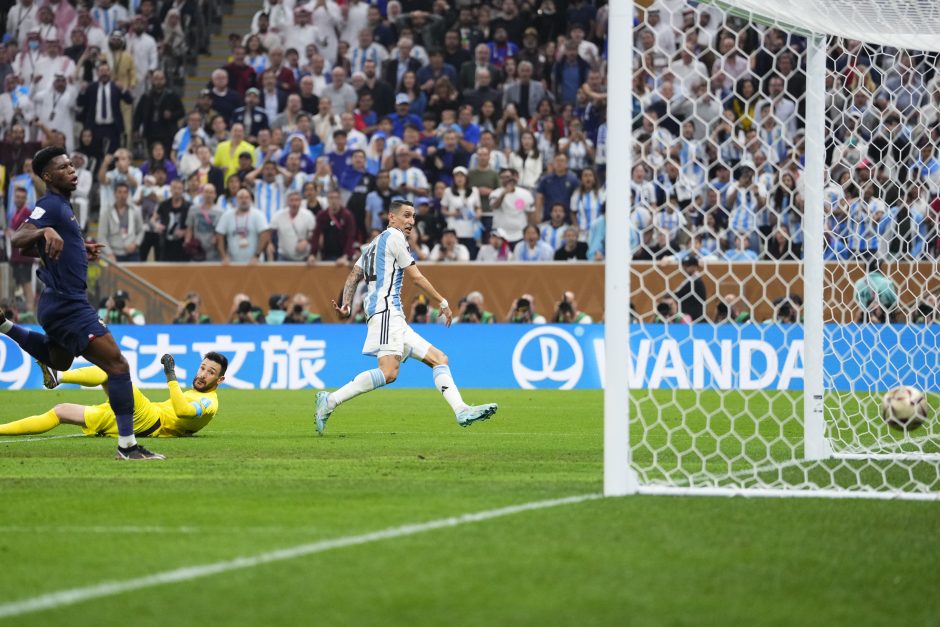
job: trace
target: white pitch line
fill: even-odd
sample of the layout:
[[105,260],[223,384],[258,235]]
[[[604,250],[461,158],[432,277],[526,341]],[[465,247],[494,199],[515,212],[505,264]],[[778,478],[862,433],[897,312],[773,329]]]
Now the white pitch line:
[[137,590],[192,580],[315,554],[331,550],[408,536],[444,528],[450,528],[525,512],[545,509],[603,498],[601,494],[586,494],[576,496],[528,503],[395,527],[368,533],[325,540],[233,559],[195,566],[189,566],[122,581],[110,581],[88,586],[63,590],[0,605],[0,618],[7,618],[51,609]]
[[51,436],[29,437],[4,440],[0,440],[0,444],[5,444],[20,443],[38,441],[53,440],[69,438],[84,437],[89,437],[82,433],[76,434],[61,435]]

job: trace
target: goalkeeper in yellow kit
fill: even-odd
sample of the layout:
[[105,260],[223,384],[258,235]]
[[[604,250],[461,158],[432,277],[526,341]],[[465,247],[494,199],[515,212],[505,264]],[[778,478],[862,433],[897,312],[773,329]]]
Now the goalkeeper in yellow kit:
[[[152,402],[134,385],[134,429],[136,437],[190,437],[208,424],[217,413],[219,405],[216,390],[223,380],[228,363],[227,357],[215,352],[205,354],[192,383],[192,389],[184,392],[176,379],[174,358],[168,353],[161,358],[167,380],[170,398],[161,402]],[[116,437],[118,432],[115,414],[109,403],[91,406],[63,403],[42,414],[0,425],[0,436],[41,434],[63,423],[80,426],[86,434]],[[107,373],[95,366],[58,373],[42,365],[45,386],[51,389],[62,383],[75,383],[86,387],[105,386],[107,381]]]

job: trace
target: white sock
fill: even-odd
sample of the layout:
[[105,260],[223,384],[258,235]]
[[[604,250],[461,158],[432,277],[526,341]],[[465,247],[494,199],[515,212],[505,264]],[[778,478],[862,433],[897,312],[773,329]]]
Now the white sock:
[[361,372],[355,378],[345,385],[330,394],[328,398],[328,406],[331,411],[337,406],[359,395],[376,389],[385,385],[385,377],[380,368],[376,368],[371,370]]
[[7,334],[14,325],[13,321],[6,319],[0,326],[0,333]]
[[450,369],[448,365],[440,365],[432,368],[432,373],[435,385],[439,391],[443,394],[444,398],[451,406],[455,414],[459,414],[462,411],[468,408],[468,405],[464,402],[451,374]]
[[133,434],[129,436],[118,436],[118,441],[119,447],[124,448],[129,448],[137,445],[136,437]]

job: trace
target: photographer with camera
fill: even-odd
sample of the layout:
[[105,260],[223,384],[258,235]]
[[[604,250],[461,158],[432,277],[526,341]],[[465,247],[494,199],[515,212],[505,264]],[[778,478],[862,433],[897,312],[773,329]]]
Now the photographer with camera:
[[249,297],[245,294],[239,293],[234,297],[229,319],[229,324],[257,324],[263,322],[263,313],[261,309],[252,304]]
[[514,301],[510,310],[506,317],[505,321],[511,323],[546,324],[546,318],[536,312],[534,298],[531,294],[524,294]]
[[289,298],[287,294],[274,294],[269,297],[269,310],[263,321],[267,324],[281,324],[285,322],[287,315],[287,306]]
[[287,316],[284,320],[285,323],[301,324],[312,323],[321,323],[322,319],[320,315],[309,311],[309,299],[305,294],[299,293],[292,298],[289,312]]
[[678,304],[675,297],[671,295],[666,295],[661,298],[656,306],[655,322],[663,324],[672,323],[685,324],[693,322],[688,315],[679,312]]
[[130,306],[130,294],[125,290],[118,290],[104,302],[103,306],[98,311],[99,318],[109,325],[114,324],[126,324],[143,325],[147,322],[142,312]]
[[593,323],[593,319],[587,314],[579,310],[574,292],[567,291],[563,293],[563,299],[557,305],[553,318],[553,322],[560,323],[589,324]]
[[461,302],[456,321],[462,322],[490,324],[495,321],[492,313],[484,309],[484,298],[481,292],[477,291],[473,291],[466,296]]
[[411,310],[411,323],[435,323],[438,319],[440,314],[439,310],[435,309],[428,304],[428,300],[425,295],[421,294],[414,299]]
[[197,292],[191,291],[186,294],[183,301],[180,304],[176,316],[173,321],[174,324],[211,324],[211,318],[200,311],[201,303],[201,297]]
[[734,323],[743,323],[751,320],[751,315],[749,309],[745,304],[741,306],[741,299],[732,294],[725,294],[720,302],[716,306],[714,322],[719,323],[731,322]]

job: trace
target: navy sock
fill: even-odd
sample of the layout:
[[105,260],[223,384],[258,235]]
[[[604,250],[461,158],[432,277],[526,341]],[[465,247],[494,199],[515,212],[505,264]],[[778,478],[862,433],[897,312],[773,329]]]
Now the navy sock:
[[24,350],[33,357],[43,363],[49,365],[51,359],[45,335],[37,332],[31,331],[22,326],[15,324],[5,333]]
[[129,372],[118,375],[108,375],[108,392],[110,405],[115,414],[120,436],[128,437],[134,434],[133,424],[134,402],[132,382]]

